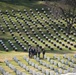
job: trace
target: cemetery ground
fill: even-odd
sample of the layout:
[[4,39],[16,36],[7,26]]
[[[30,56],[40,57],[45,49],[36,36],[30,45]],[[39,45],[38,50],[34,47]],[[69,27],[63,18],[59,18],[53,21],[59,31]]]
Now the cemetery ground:
[[[31,75],[32,70],[38,72],[42,73],[46,75],[50,75],[46,73],[48,72],[49,73],[51,69],[51,71],[52,75],[54,75],[53,73],[57,73],[56,75],[59,75],[64,72],[65,73],[67,73],[66,70],[72,72],[74,68],[75,70],[76,68],[76,34],[73,34],[73,32],[76,33],[76,25],[71,29],[72,33],[70,36],[66,35],[66,33],[64,33],[66,29],[66,22],[61,18],[57,20],[56,21],[56,17],[53,15],[49,15],[54,19],[48,18],[49,12],[45,7],[44,9],[44,1],[38,1],[30,2],[27,0],[19,0],[19,1],[15,3],[10,3],[12,2],[6,1],[7,2],[0,1],[0,26],[2,30],[0,30],[0,66],[2,66],[6,72],[8,72],[13,75],[18,75],[16,71],[13,71],[16,69],[10,69],[12,68],[11,65],[11,64],[14,65],[15,68],[22,72],[26,73],[27,75]],[[46,55],[45,59],[42,59],[42,52],[40,57],[41,57],[40,61],[34,57],[29,59],[28,54],[28,48],[30,44],[35,47],[38,45],[39,46],[42,48],[43,47],[46,51]],[[43,7],[45,12],[46,11],[47,14],[43,13],[42,9]],[[30,8],[32,12],[33,10],[33,15],[31,14],[30,10]],[[40,10],[36,11],[37,7]],[[24,66],[22,65],[26,65],[27,67],[27,68]],[[37,66],[35,68],[35,65],[39,65]],[[35,18],[34,16],[35,14],[36,16]],[[16,58],[18,58],[18,62],[17,60]],[[29,67],[29,71],[27,71],[28,69]],[[8,59],[9,63],[7,61]],[[1,72],[0,75],[2,75]],[[12,44],[13,42],[13,46]],[[8,73],[7,75],[9,75]],[[25,75],[24,73],[23,75]],[[16,50],[18,51],[15,51]],[[10,65],[9,64],[10,62]]]
[[[24,64],[28,66],[29,68],[30,69],[37,72],[37,71],[40,72],[42,71],[38,71],[38,68],[37,70],[34,66],[33,68],[31,65],[30,66],[26,60],[24,60],[24,57],[26,57],[30,59],[30,61],[31,61],[35,64],[39,65],[42,69],[47,70],[49,70],[49,68],[47,68],[47,67],[42,65],[37,61],[33,58],[35,57],[31,58],[28,57],[28,52],[21,52],[9,51],[11,52],[0,51],[0,66],[3,67],[6,72],[8,72],[13,75],[16,75],[16,73],[8,67],[4,61],[7,60],[13,65],[17,68],[15,69],[17,69],[22,72],[26,73],[28,75],[32,75],[30,73],[17,64],[17,62],[15,62],[13,58],[16,57],[18,60],[19,61]],[[69,59],[64,59],[63,57],[65,53],[66,55],[66,56],[71,58],[72,60],[74,56],[75,53],[76,55],[76,51],[70,51],[72,52],[68,51],[64,52],[66,51],[52,51],[50,52],[46,52],[47,59],[42,59],[42,54],[41,52],[40,59],[41,60],[44,62],[46,62],[46,64],[49,64],[50,62],[49,59],[50,57],[50,60],[53,60],[53,58],[55,61],[56,64],[56,62],[59,63],[61,62],[57,60],[59,59],[56,59],[57,58],[60,58],[60,60],[63,60],[65,61]],[[60,68],[53,64],[55,68],[56,67],[59,71]],[[74,60],[76,65],[76,58]],[[57,57],[54,59],[54,58],[55,55]],[[48,65],[50,66],[52,64]],[[70,61],[69,62],[70,64]],[[66,66],[65,67],[66,69]],[[68,69],[69,69],[69,68],[68,67]],[[46,74],[45,73],[45,75],[46,75]]]

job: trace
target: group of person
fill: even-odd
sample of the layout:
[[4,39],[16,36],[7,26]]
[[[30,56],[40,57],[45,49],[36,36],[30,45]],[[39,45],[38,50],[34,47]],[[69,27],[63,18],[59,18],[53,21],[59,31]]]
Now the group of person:
[[42,50],[38,47],[36,47],[30,46],[28,49],[29,54],[29,58],[32,58],[35,54],[35,56],[40,58],[40,55],[42,51],[43,56],[44,59],[45,51],[43,48]]

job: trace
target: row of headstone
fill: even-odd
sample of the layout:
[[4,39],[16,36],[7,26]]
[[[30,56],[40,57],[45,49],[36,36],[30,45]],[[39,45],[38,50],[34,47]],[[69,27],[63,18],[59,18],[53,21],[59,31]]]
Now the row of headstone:
[[[30,28],[34,34],[44,45],[45,43],[42,39],[40,40],[41,39],[36,36],[36,32],[35,32],[33,28],[32,30],[32,25],[31,27],[29,23],[28,25],[28,22],[26,22],[27,24]],[[49,43],[51,41],[49,40],[47,36],[46,38],[46,34],[44,37],[44,34],[38,26],[39,32],[43,35],[44,39],[45,37],[47,41],[48,39]],[[34,22],[33,22],[34,24],[36,23]],[[35,26],[36,26],[36,25],[35,24]],[[54,46],[55,46],[55,45],[54,44]]]
[[[60,28],[62,32],[63,30],[60,26],[60,25],[55,22],[51,21],[55,24],[57,25],[55,26],[58,26],[59,30]],[[69,37],[67,33],[65,32],[62,33],[64,34],[68,37]],[[74,41],[74,38],[70,37],[72,38],[68,38],[73,41]],[[53,28],[53,27],[52,26],[52,28]]]
[[[42,65],[46,67],[51,70],[51,71],[48,72],[48,75],[49,75],[50,72],[50,75],[51,75],[51,74],[52,70],[54,75],[55,74],[59,75],[57,68],[55,68],[55,67],[51,65],[46,63],[47,62],[42,62],[44,61],[37,59],[39,58],[35,58],[35,60],[39,62],[41,66]],[[42,72],[46,73],[45,72],[45,70],[44,72],[42,68]]]
[[[26,35],[28,35],[28,33],[23,24],[17,18],[16,16],[17,21],[20,25],[26,34]],[[25,40],[25,38],[22,35],[20,36],[22,40],[24,41],[24,43],[28,44],[28,46],[31,46],[31,44],[27,40]],[[18,33],[20,33],[19,30],[17,30]],[[18,29],[18,28],[17,28]],[[36,42],[35,43],[36,43]]]
[[[65,54],[64,57],[65,58],[68,60],[62,59],[59,57],[55,55],[54,54],[53,59],[48,57],[45,56],[44,59],[46,57],[47,61],[48,61],[52,64],[55,64],[57,67],[59,63],[55,62],[55,60],[56,60],[61,63],[61,65],[62,67],[60,68],[65,69],[63,66],[66,65],[72,68],[75,68],[76,67],[76,63],[75,65],[76,61],[75,62],[74,58],[69,57],[67,58]],[[62,65],[63,64],[65,65]]]
[[[66,48],[72,49],[70,47],[66,46]],[[56,44],[53,45],[56,46]],[[59,48],[59,47],[60,46],[56,47]],[[42,41],[44,42],[43,39]],[[16,29],[17,29],[17,28],[16,27]],[[47,39],[47,38],[46,37],[46,39]],[[47,44],[46,43],[46,45],[47,45]],[[48,45],[48,47],[49,47],[49,46]],[[60,47],[60,49],[61,49],[61,48]]]
[[5,60],[6,65],[16,73],[16,75],[27,75],[23,72],[22,72],[14,67],[14,65],[10,64],[11,63],[7,60]]
[[[68,45],[70,43],[70,45],[74,45],[72,43],[71,44],[69,40],[67,41]],[[40,31],[43,36],[43,33],[40,28],[39,32]],[[45,37],[47,41],[49,39],[44,36],[44,39]],[[35,34],[37,33],[33,31],[33,29],[32,30],[34,33]],[[29,25],[28,22],[27,23],[26,21],[27,25]],[[32,27],[29,26],[31,30]],[[36,23],[34,22],[33,22],[34,24]],[[63,47],[65,45],[64,43]],[[55,37],[54,39],[56,39]],[[35,24],[35,26],[36,26],[36,25]],[[43,24],[43,26],[44,26],[44,25]],[[39,30],[39,27],[38,28]],[[49,33],[50,33],[50,32],[49,31]],[[63,37],[63,39],[64,39],[64,38]],[[69,47],[69,49],[70,49],[70,48]]]
[[73,57],[70,57],[65,54],[64,53],[63,58],[64,58],[68,60],[68,61],[74,63],[72,64],[76,64],[76,59],[75,61],[76,55],[75,53]]
[[[32,27],[33,26],[30,26],[31,25],[27,23],[29,22],[26,22],[27,26],[29,26],[30,30],[31,29],[33,33],[39,41],[40,41],[44,44],[45,44],[44,40],[40,39],[40,38]],[[32,40],[30,36],[28,37]],[[50,46],[49,47],[50,49]]]
[[[39,75],[37,74],[41,75],[45,75],[43,73],[30,69],[29,67],[24,64],[21,63],[23,62],[18,61],[18,60],[15,56],[14,59],[18,64],[20,66],[30,73],[30,74],[35,75]],[[40,67],[38,67],[34,62],[33,64],[30,60],[29,62],[29,58],[24,57],[24,58],[28,63],[30,66],[35,67],[35,66],[39,68],[40,69]]]
[[[12,30],[9,26],[9,25],[3,16],[2,14],[2,18],[5,24],[11,35],[18,45],[25,51],[26,51],[26,48],[22,43],[18,42],[17,38],[15,37],[13,31]],[[21,35],[21,33],[18,34]]]
[[[39,73],[40,73],[40,75],[42,75],[42,74],[46,74],[46,75],[52,75],[52,74],[49,73],[52,73],[52,70],[53,70],[53,75],[59,75],[63,73],[67,73],[72,71],[72,72],[75,72],[75,69],[71,69],[70,67],[69,69],[65,69],[63,70],[63,69],[62,70],[60,64],[58,64],[60,67],[59,69],[55,68],[55,67],[49,64],[47,64],[46,62],[43,62],[42,60],[39,59],[34,56],[34,59],[36,59],[40,64],[50,69],[51,69],[51,71],[46,69],[44,70],[43,68],[41,68],[41,66],[38,65],[38,64],[36,64],[30,61],[29,58],[26,57],[25,55],[24,58],[28,62],[29,65],[37,69],[40,71]],[[25,68],[26,66],[25,64],[22,64],[16,57],[13,58],[19,64],[20,67],[24,68],[26,70]],[[31,74],[33,73],[34,75],[37,74],[37,72],[34,73],[31,69],[27,68],[27,70],[29,73],[31,73]],[[46,57],[47,61],[49,61],[50,58],[49,57]],[[53,64],[56,66],[56,63],[54,61]],[[9,66],[11,66],[11,64]],[[6,63],[9,64],[9,63]],[[7,61],[8,62],[8,61]],[[50,67],[49,66],[50,66]]]
[[28,62],[27,60],[29,59],[25,57],[24,58],[27,62],[29,65],[39,70],[40,72],[42,68],[37,64],[36,64],[33,62],[29,60]]
[[[13,38],[18,45],[25,51],[26,51],[26,47],[16,38],[18,37],[15,37],[14,33],[10,30],[12,32],[10,32]],[[21,35],[21,33],[18,34]]]
[[26,51],[27,50],[25,46],[15,37],[13,37],[16,42],[22,49],[22,50]]
[[[54,36],[51,34],[51,37],[55,40],[57,41],[55,42],[59,42],[59,43],[63,45],[61,46],[64,46],[69,49],[72,49],[63,43],[59,41],[61,40],[59,40]],[[65,41],[72,46],[73,46],[73,43],[70,43],[70,41],[66,39],[63,41]],[[46,37],[46,36],[44,36],[42,30],[41,32],[41,28],[40,31],[45,38],[46,38],[47,41],[48,39],[49,43],[50,41],[47,36],[47,39]],[[63,35],[61,38],[64,39]],[[57,34],[59,33],[57,32],[56,32]],[[53,45],[56,46],[56,44]]]
[[[27,30],[24,32],[27,34],[31,41],[35,43],[36,45],[37,43],[38,42],[34,41],[34,39],[31,39],[33,38],[29,35],[28,34]],[[29,25],[27,21],[23,21],[31,28],[30,29],[33,27],[30,27],[30,24]],[[20,24],[22,28],[26,28],[25,27],[21,25],[24,25],[22,24],[17,20]],[[35,31],[34,34],[36,34]],[[33,33],[33,30],[32,31]]]
[[[52,18],[55,14],[52,13],[52,10],[48,10],[50,12],[50,15],[52,15]],[[66,22],[66,20],[64,19],[64,17],[62,17],[60,14],[59,18],[60,18]],[[42,8],[42,10],[44,12],[44,14],[46,14],[46,11],[44,10],[44,8]],[[60,23],[62,24],[63,22],[59,20]],[[48,17],[49,15],[46,15],[47,16],[47,18],[50,18],[50,17]],[[58,19],[56,19],[56,16],[54,19],[58,20]],[[38,11],[38,8],[37,11]],[[75,29],[75,28],[73,27]],[[75,35],[76,36],[76,34]],[[53,15],[52,14],[53,14]],[[73,15],[74,16],[74,15]],[[64,25],[63,25],[64,26]]]
[[0,73],[3,75],[12,75],[10,73],[5,71],[3,67],[0,66]]
[[[67,48],[68,47],[70,50],[71,48],[67,46],[66,46],[64,45],[66,44],[61,44]],[[43,36],[43,32],[40,30],[42,29],[39,30],[42,34]],[[42,23],[42,27],[43,25],[46,30],[46,25],[45,27]],[[45,37],[47,40],[49,39]],[[70,43],[71,44],[69,40],[68,43]],[[37,28],[39,29],[39,27]],[[57,31],[56,33],[58,33]],[[55,37],[54,39],[56,39]],[[35,26],[36,26],[36,25],[35,24]],[[55,30],[56,30],[56,29],[55,28]],[[48,30],[47,29],[47,31],[48,31]],[[50,32],[49,31],[49,33],[50,33]],[[64,39],[64,38],[63,37],[63,39]],[[66,39],[66,41],[67,41],[67,40]]]
[[15,62],[17,62],[20,67],[26,69],[28,71],[29,70],[28,67],[18,60],[17,57],[15,57],[13,58]]
[[[18,18],[15,16],[17,21],[23,29],[27,36],[28,35],[28,38],[30,38],[30,39],[34,43],[37,44],[39,46],[36,41],[34,39],[32,39],[32,37],[30,37],[29,33],[27,32],[27,30],[24,29],[25,28],[24,25],[19,21]],[[22,37],[22,34],[21,37],[24,42],[27,43],[30,46],[30,43],[28,41],[24,40],[24,37]],[[19,29],[17,28],[17,29]],[[14,14],[15,15],[15,14]],[[19,31],[19,30],[18,30]]]
[[[25,43],[29,46],[31,46],[29,42],[26,40],[25,39],[20,31],[17,27],[17,25],[12,21],[14,20],[10,19],[11,22],[19,35],[22,40],[23,42],[24,40],[24,44]],[[22,25],[23,28],[24,31],[25,29]],[[7,16],[9,14],[8,12]],[[18,20],[17,21],[20,23]],[[23,24],[19,24],[21,25]],[[10,17],[9,16],[9,18],[10,18]],[[17,17],[16,16],[16,18],[17,18]]]
[[[61,32],[64,32],[64,31],[61,26],[60,27],[58,23],[58,26],[54,20],[53,20],[48,16],[51,16],[47,14],[46,11],[43,11],[43,12],[47,18],[53,22],[54,23],[56,24],[54,24],[56,27],[57,25],[59,29],[61,29]],[[43,18],[40,12],[37,10],[38,15],[43,19]],[[59,22],[57,18],[57,21],[62,24],[63,24],[64,27],[63,21],[62,23],[59,19]],[[66,36],[68,37],[68,33]],[[53,14],[52,18],[54,16]],[[53,18],[56,19],[56,18],[57,17]],[[63,33],[65,34],[67,33]],[[31,10],[31,12],[32,12],[32,11]],[[62,19],[63,19],[63,18],[62,17]],[[46,21],[46,23],[47,23],[47,22]],[[48,24],[49,24],[49,23],[48,22]]]
[[[61,58],[56,56],[55,54],[53,57],[53,59],[45,56],[45,60],[46,58],[48,62],[49,61],[51,64],[55,64],[54,65],[59,67],[63,69],[64,70],[68,69],[66,70],[69,72],[72,71],[70,72],[75,72],[76,66],[75,60],[72,58],[72,61],[70,57],[69,58],[70,59],[64,60],[66,59],[61,59]],[[68,56],[64,55],[65,58],[67,58],[67,57]],[[68,67],[70,68],[65,68]],[[56,58],[56,62],[55,60]],[[58,62],[57,63],[57,61],[58,61]]]
[[[26,11],[25,9],[24,12]],[[14,11],[13,9],[12,11]],[[20,13],[21,13],[21,12],[20,11]]]
[[8,40],[8,42],[13,49],[15,49],[16,52],[18,49],[12,42],[13,41]]
[[[53,65],[48,64],[45,62],[40,61],[40,65],[41,64],[46,67],[49,68],[51,69],[49,70],[53,70],[57,75],[64,73],[64,70],[62,69],[58,69],[53,66],[58,66],[57,65],[57,63],[52,61],[50,62],[54,65],[52,66]],[[58,67],[61,68],[60,63]]]
[[[29,59],[26,57],[23,58],[29,63],[28,64],[30,65],[42,72],[43,74],[48,75],[58,75],[60,74],[53,72],[55,71],[49,71],[51,70],[44,69],[40,66],[37,64],[36,64],[29,60],[28,62],[27,60],[25,59]],[[35,59],[39,62],[40,62],[40,64],[44,66],[44,64],[39,58],[35,58],[35,55],[34,58]],[[46,66],[49,67],[49,64],[45,63],[45,68]]]
[[5,31],[0,22],[0,29],[3,33],[4,35],[5,33]]
[[2,40],[0,40],[0,44],[1,44],[5,51],[8,51],[8,48]]
[[[64,73],[71,72],[75,72],[76,66],[76,64],[73,64],[71,61],[69,64],[69,61],[66,61],[62,59],[63,60],[59,59],[58,61],[60,62],[58,62],[52,59],[50,61],[50,58],[45,56],[44,58],[48,60],[46,61],[48,61],[52,64],[60,68],[62,68],[62,69]],[[57,56],[54,56],[54,59],[57,59]],[[53,69],[52,65],[50,68]],[[45,66],[45,62],[43,65]],[[43,63],[43,62],[42,61],[42,63]],[[67,68],[66,69],[66,67],[67,67]]]

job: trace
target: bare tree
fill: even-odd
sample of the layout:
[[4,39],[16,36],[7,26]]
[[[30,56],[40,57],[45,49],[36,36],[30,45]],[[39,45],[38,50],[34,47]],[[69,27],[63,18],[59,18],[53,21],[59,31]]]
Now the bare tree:
[[66,4],[70,5],[71,7],[66,10],[61,7],[60,8],[64,17],[66,22],[67,22],[67,31],[65,31],[69,34],[70,34],[71,28],[76,22],[76,0],[64,0]]

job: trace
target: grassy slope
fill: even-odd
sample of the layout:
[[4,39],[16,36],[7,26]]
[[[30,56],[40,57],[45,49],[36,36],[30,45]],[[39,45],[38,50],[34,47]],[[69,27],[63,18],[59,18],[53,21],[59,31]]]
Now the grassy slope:
[[[28,0],[26,1],[24,0],[24,3],[23,0],[19,0],[19,1],[15,3],[7,2],[0,2],[0,10],[5,11],[5,10],[9,10],[9,11],[13,9],[16,11],[16,10],[20,9],[21,10],[25,9],[29,10],[31,7],[34,11],[35,8],[40,8],[44,7],[44,2],[38,1],[40,2],[29,2]],[[9,61],[16,66],[18,68],[23,71],[23,69],[19,68],[17,64],[14,62],[12,60],[13,57],[16,56],[23,62],[26,64],[28,64],[22,60],[24,59],[20,57],[23,57],[25,54],[27,57],[28,54],[21,51],[17,52],[11,51],[7,52],[3,51],[2,52],[3,48],[2,49],[0,45],[0,51],[1,49],[0,54],[0,67],[1,65],[4,69],[5,67],[5,70],[9,72],[13,75],[15,75],[13,71],[8,68],[5,64],[6,63],[3,63],[5,59],[11,60]],[[50,54],[48,50],[46,54],[46,55],[52,57],[54,53],[55,54],[59,54],[57,55],[61,56],[65,53],[69,54],[67,55],[75,54],[76,53],[76,49],[75,51],[70,51],[66,50],[65,52],[65,50],[61,51],[57,50],[59,51],[56,50],[55,51],[51,51]],[[6,33],[6,38],[5,35],[4,36],[0,31],[0,36],[2,39],[3,37],[5,42],[9,39],[11,39],[13,43],[14,41],[12,39],[12,37],[11,37],[9,32]],[[15,35],[18,37],[18,34],[16,33]],[[28,41],[29,39],[25,36]],[[6,44],[8,46],[9,46],[7,42]],[[4,28],[7,30],[5,26]],[[11,27],[13,28],[12,25]],[[10,49],[12,50],[11,47]],[[36,63],[35,60],[34,62]],[[6,15],[5,14],[5,16],[6,16]],[[7,19],[7,18],[6,17],[6,19]],[[14,20],[14,19],[13,18],[13,20]],[[18,39],[19,39],[20,38],[18,38]],[[37,39],[36,38],[36,40],[37,40]],[[21,40],[20,39],[20,41],[21,41]],[[30,42],[31,42],[31,41],[30,40]],[[47,42],[47,41],[46,40],[46,42]],[[40,42],[39,41],[39,43],[40,43]],[[43,44],[42,43],[42,45],[43,45]]]
[[[28,57],[28,53],[21,52],[17,52],[11,51],[13,52],[7,52],[9,53],[5,52],[1,53],[0,56],[0,66],[1,66],[8,72],[13,75],[17,75],[12,71],[14,70],[12,70],[5,65],[4,60],[7,59],[9,60],[12,65],[13,65],[19,70],[26,73],[28,75],[30,75],[29,72],[28,72],[19,66],[12,58],[15,56],[24,64],[25,64],[31,69],[38,71],[38,70],[33,67],[28,65],[28,63],[23,59],[23,55],[24,56]],[[46,53],[46,56],[52,58],[53,58],[53,55],[56,54],[58,58],[59,57],[62,58],[63,54],[61,53],[57,53],[59,54],[52,52],[54,53]],[[47,68],[41,65],[35,60],[34,59],[30,59],[31,61],[37,64],[39,64],[39,66],[42,66],[43,69],[47,69]],[[70,54],[69,52],[67,55],[68,56],[72,56],[73,58],[73,56],[75,52]],[[45,60],[42,61],[49,63],[48,64],[50,63]],[[42,55],[41,53],[41,57],[42,59]],[[58,62],[57,59],[56,62]],[[54,66],[54,67],[58,68],[55,66]]]
[[44,7],[43,3],[45,2],[37,1],[31,2],[27,0],[26,1],[24,0],[20,0],[17,2],[11,3],[10,1],[6,2],[1,2],[0,0],[0,9],[5,10],[12,10],[12,9],[16,10],[20,9],[21,10],[25,9],[29,9],[32,8],[30,9],[40,8]]
[[[11,1],[10,0],[9,1],[5,1],[5,2],[0,2],[0,10],[2,10],[2,12],[5,12],[5,10],[9,10],[9,12],[13,9],[15,10],[15,13],[19,8],[21,11],[23,11],[23,9],[26,9],[29,10],[31,7],[32,9],[41,8],[44,7],[44,2],[43,1],[34,1],[34,2],[30,2],[27,0],[25,1],[25,0],[20,0],[18,2],[16,1],[14,3],[11,3]],[[7,32],[6,34],[2,34],[2,33],[0,33],[1,36],[0,37],[1,38],[4,39],[5,42],[6,42],[6,44],[9,47],[8,43],[6,41],[10,39],[10,40],[12,40],[12,42],[15,42],[12,40],[12,37],[10,36],[10,33],[7,31],[6,27],[4,24],[1,20],[0,21],[3,24],[3,27]],[[18,25],[20,25],[18,23],[17,24],[15,18],[13,16],[11,16],[14,22]],[[9,19],[8,19],[6,14],[4,16],[9,23],[9,24],[12,24],[9,22]],[[23,34],[26,37],[26,40],[30,41],[30,43],[33,43],[31,42],[26,35]],[[17,38],[21,41],[18,34],[15,33],[16,36],[17,36]],[[49,37],[45,31],[44,28],[41,28],[45,33]],[[15,31],[14,27],[11,25],[12,30]],[[40,37],[44,39],[39,33],[38,30],[37,33],[39,34]],[[54,32],[52,30],[49,29],[54,34]],[[22,21],[23,24],[25,23],[20,19],[20,21]],[[26,26],[27,30],[30,29]],[[45,46],[39,42],[37,42],[40,43],[42,46]],[[20,29],[20,26],[18,26],[20,30],[23,31]],[[38,40],[36,38],[33,39]],[[45,40],[45,42],[49,43]],[[64,48],[64,50],[68,50]],[[18,15],[19,18],[19,15],[17,14],[16,15]],[[32,19],[35,19],[32,17]],[[54,3],[52,2],[52,4]],[[36,30],[36,28],[34,28]],[[63,34],[61,33],[61,35]],[[65,41],[64,43],[66,43]],[[35,46],[35,44],[33,44]],[[28,21],[28,18],[27,18]],[[25,46],[26,46],[26,43]],[[75,50],[75,49],[72,49]],[[44,15],[42,14],[44,16]],[[47,26],[47,27],[49,27]],[[57,30],[59,30],[57,29]],[[65,36],[63,35],[65,37]],[[7,36],[5,37],[5,36]],[[1,49],[3,49],[1,48]],[[25,17],[26,17],[26,16]],[[39,18],[39,17],[38,17]],[[48,19],[47,20],[48,20]],[[31,31],[30,31],[31,32]],[[59,32],[59,31],[58,31]],[[67,39],[68,39],[68,38]],[[54,41],[54,40],[53,40]]]

